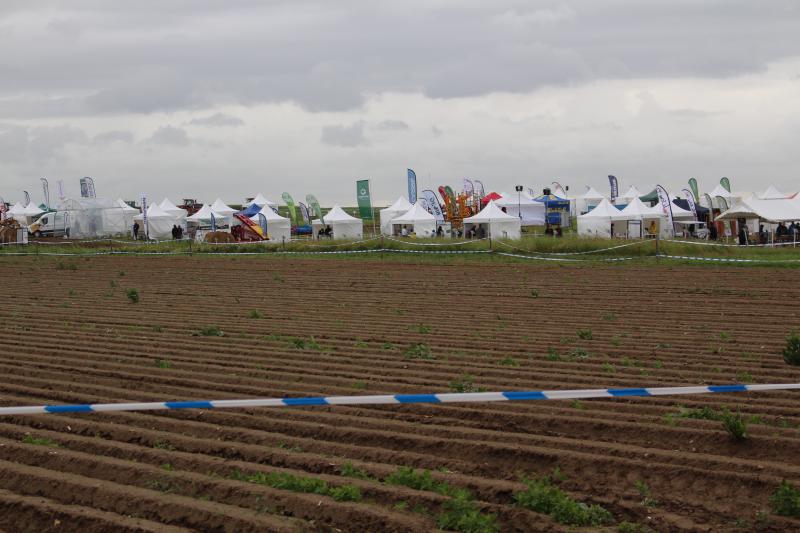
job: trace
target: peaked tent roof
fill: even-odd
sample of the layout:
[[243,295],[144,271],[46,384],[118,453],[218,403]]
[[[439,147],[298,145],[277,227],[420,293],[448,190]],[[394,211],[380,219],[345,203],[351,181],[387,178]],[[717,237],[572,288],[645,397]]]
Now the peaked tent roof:
[[[174,219],[178,218],[175,215],[164,210],[157,204],[151,204],[147,209],[147,217],[152,219],[159,218],[167,218]],[[138,216],[139,217],[143,216],[140,213]]]
[[140,210],[130,206],[120,198],[116,200],[116,202],[117,206],[121,208],[124,212],[135,212],[139,214]]
[[258,215],[263,214],[267,221],[283,221],[290,222],[288,218],[283,217],[278,214],[268,205],[264,205],[257,213],[250,217],[254,221],[257,223],[259,218]]
[[421,221],[435,221],[436,217],[428,212],[421,204],[422,203],[418,201],[405,213],[391,220],[393,224],[412,224]]
[[32,200],[26,207],[24,207],[22,211],[17,214],[28,217],[32,217],[40,214],[45,212],[37,206]]
[[626,199],[640,198],[642,195],[638,189],[635,186],[631,185],[625,194],[619,196],[619,198]]
[[187,217],[187,220],[194,221],[206,220],[210,220],[212,213],[215,218],[226,218],[231,214],[224,214],[217,211],[207,204],[204,204],[199,210],[192,215]]
[[769,186],[762,194],[758,195],[758,199],[766,200],[771,199],[785,199],[788,195],[781,192],[771,184]]
[[270,201],[259,192],[252,200],[245,205],[246,208],[253,205],[257,205],[260,207],[267,206],[271,206],[278,205]]
[[479,213],[470,217],[463,219],[463,223],[483,223],[497,221],[513,220],[519,222],[519,218],[508,214],[502,211],[500,207],[498,207],[494,201],[490,201]]
[[735,198],[736,196],[727,190],[719,184],[708,194],[713,198],[715,198],[718,196],[725,198]]
[[337,203],[332,208],[328,213],[324,215],[325,223],[328,224],[335,222],[348,222],[357,221],[361,222],[361,219],[353,217],[345,212]]
[[[671,207],[673,218],[692,218],[696,215],[689,210],[685,209],[679,205],[675,203],[675,200],[671,199]],[[655,214],[663,216],[663,213],[660,202],[654,205],[651,209],[653,214]]]
[[774,222],[784,222],[800,220],[800,205],[797,201],[786,199],[765,199],[750,198],[742,200],[732,207],[718,216],[717,220],[724,219],[722,220],[741,218],[758,218]]
[[228,216],[236,212],[237,211],[224,203],[221,199],[217,198],[211,205],[211,209],[215,212],[223,215]]
[[591,210],[589,212],[579,216],[579,218],[609,218],[612,220],[626,220],[627,216],[622,214],[622,213],[617,207],[610,203],[608,199],[603,198],[601,202]]
[[621,214],[631,217],[651,217],[655,214],[650,206],[643,203],[638,197],[634,197],[626,206],[625,208],[621,210]]
[[20,215],[24,212],[25,208],[20,202],[16,202],[13,206],[8,209],[7,213],[13,215],[20,214]]
[[180,216],[181,215],[186,216],[187,212],[183,209],[178,207],[167,198],[165,197],[159,205],[166,212]]
[[524,193],[520,193],[518,197],[512,194],[503,194],[501,198],[493,201],[499,206],[502,207],[516,206],[521,205],[521,206],[542,205],[542,201],[537,200]]
[[384,209],[386,210],[400,212],[405,212],[412,208],[412,205],[405,197],[401,196],[391,205]]
[[589,200],[602,200],[606,197],[600,193],[593,187],[589,186],[585,193],[579,196],[578,198]]

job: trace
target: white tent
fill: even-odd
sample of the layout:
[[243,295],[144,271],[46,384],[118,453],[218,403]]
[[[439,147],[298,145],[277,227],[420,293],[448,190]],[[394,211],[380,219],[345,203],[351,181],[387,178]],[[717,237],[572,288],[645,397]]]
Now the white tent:
[[628,190],[622,195],[617,198],[617,200],[623,200],[625,204],[631,202],[634,198],[638,198],[642,196],[641,192],[634,186],[630,186]]
[[324,223],[318,219],[312,220],[312,230],[315,238],[319,236],[319,230],[326,226],[330,226],[333,239],[360,239],[363,235],[363,223],[361,219],[353,217],[349,215],[337,205],[334,205],[332,209],[324,216]]
[[409,233],[413,233],[419,238],[432,237],[436,236],[436,217],[430,213],[423,207],[421,202],[418,201],[405,213],[392,219],[391,223],[394,235],[400,234],[403,226],[407,227]]
[[186,210],[178,207],[167,198],[165,197],[159,205],[163,210],[179,219],[186,218],[188,214]]
[[579,235],[603,237],[609,238],[612,236],[611,227],[614,222],[628,220],[627,216],[622,214],[620,210],[604,198],[601,202],[590,211],[577,217],[577,226]]
[[[153,204],[147,208],[147,217],[149,229],[148,236],[151,239],[166,239],[172,236],[171,232],[174,225],[178,224],[179,220],[173,215],[165,211],[157,204]],[[144,234],[145,229],[143,224],[144,219],[143,214],[134,215],[134,221],[139,223],[141,228],[140,233]]]
[[201,226],[210,226],[212,214],[215,217],[217,226],[230,225],[230,216],[216,211],[213,207],[205,203],[197,212],[192,215],[187,217],[185,220],[196,223]]
[[44,211],[40,208],[32,201],[31,201],[19,214],[25,217],[31,218],[43,213]]
[[725,189],[721,184],[717,184],[714,190],[708,193],[711,197],[713,199],[719,196],[728,199],[734,199],[738,197]]
[[519,193],[517,198],[512,194],[502,193],[502,198],[495,200],[495,204],[502,209],[505,208],[506,213],[521,220],[521,226],[545,225],[545,219],[546,207],[544,203],[533,199],[528,195]]
[[774,187],[774,185],[770,185],[762,194],[758,195],[758,199],[764,200],[779,199],[786,199],[787,195],[781,192]]
[[740,202],[718,216],[715,220],[733,220],[741,218],[750,219],[761,219],[770,223],[800,221],[800,203],[794,200],[786,199],[773,199],[769,200],[753,198],[749,198]]
[[25,206],[23,206],[20,202],[16,202],[14,205],[7,210],[7,214],[13,218],[15,215],[22,216],[22,214],[25,210]]
[[521,222],[519,217],[512,216],[504,212],[498,207],[494,201],[490,201],[480,212],[473,216],[463,219],[465,235],[474,227],[479,226],[485,226],[488,230],[488,236],[497,239],[519,239],[521,235]]
[[222,200],[218,198],[213,203],[210,208],[215,212],[213,213],[218,213],[225,216],[230,216],[237,211],[226,204]]
[[132,228],[134,221],[134,217],[140,213],[140,210],[130,206],[125,202],[121,199],[116,199],[116,205],[121,209],[122,215],[124,218],[126,230]]
[[586,192],[576,198],[576,207],[579,213],[587,212],[592,207],[600,203],[606,197],[590,186],[586,189]]
[[259,192],[252,200],[244,205],[244,207],[249,207],[255,205],[260,207],[269,206],[274,206],[278,205],[270,201]]
[[412,207],[412,205],[405,197],[401,196],[390,206],[384,209],[380,210],[380,215],[381,231],[383,234],[390,235],[392,234],[392,219],[409,211]]
[[265,204],[259,212],[250,219],[257,224],[261,224],[259,214],[263,215],[267,222],[267,235],[270,240],[280,242],[285,240],[287,242],[291,240],[291,221],[287,218],[281,216],[274,212],[269,205]]
[[[671,206],[672,216],[674,220],[687,220],[696,219],[695,214],[688,210],[681,207],[675,203],[673,199],[669,199],[671,200]],[[663,212],[660,202],[657,202],[651,209],[652,213],[657,215],[666,216]]]
[[[620,213],[626,217],[628,222],[627,236],[633,238],[638,238],[643,237],[647,234],[655,235],[659,231],[663,237],[669,237],[669,228],[666,227],[666,219],[660,209],[657,211],[645,204],[637,197],[632,200]],[[630,224],[633,220],[634,224]]]

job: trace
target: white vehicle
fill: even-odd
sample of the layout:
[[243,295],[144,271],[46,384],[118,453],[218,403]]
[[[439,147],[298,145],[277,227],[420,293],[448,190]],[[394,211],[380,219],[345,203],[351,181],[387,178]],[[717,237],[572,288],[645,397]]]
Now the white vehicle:
[[54,211],[43,214],[35,221],[27,227],[28,233],[38,238],[44,236],[62,236],[66,234],[66,211]]

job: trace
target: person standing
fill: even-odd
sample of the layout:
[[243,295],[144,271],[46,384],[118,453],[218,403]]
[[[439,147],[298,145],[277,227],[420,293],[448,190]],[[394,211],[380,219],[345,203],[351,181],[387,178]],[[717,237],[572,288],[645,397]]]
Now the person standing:
[[140,227],[138,223],[138,221],[135,221],[132,228],[133,230],[133,236],[134,240],[138,240],[138,235]]

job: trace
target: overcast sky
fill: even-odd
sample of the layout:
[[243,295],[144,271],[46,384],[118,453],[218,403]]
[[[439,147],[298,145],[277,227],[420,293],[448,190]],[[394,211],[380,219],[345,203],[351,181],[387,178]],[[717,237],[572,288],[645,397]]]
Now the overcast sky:
[[25,188],[41,200],[40,176],[50,178],[53,198],[56,180],[63,179],[69,195],[77,195],[80,176],[93,176],[99,196],[137,198],[142,191],[153,199],[193,197],[238,203],[260,191],[274,201],[286,190],[298,200],[313,192],[323,204],[355,205],[355,179],[371,178],[375,204],[392,201],[405,192],[406,167],[416,169],[420,188],[448,184],[459,190],[464,177],[479,179],[491,190],[512,191],[517,183],[538,189],[557,179],[578,194],[589,184],[607,194],[607,174],[617,175],[622,192],[633,184],[646,193],[658,182],[676,194],[693,175],[707,191],[728,175],[735,190],[763,190],[770,182],[789,193],[800,189],[798,149],[800,134],[800,3],[795,0],[575,0],[553,1],[457,0],[349,1],[165,0],[48,2],[3,0],[0,8],[0,196],[19,201]]

